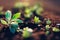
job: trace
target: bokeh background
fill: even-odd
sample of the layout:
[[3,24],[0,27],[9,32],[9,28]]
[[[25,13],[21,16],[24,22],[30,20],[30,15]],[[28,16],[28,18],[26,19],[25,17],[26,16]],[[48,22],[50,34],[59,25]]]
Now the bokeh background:
[[0,7],[2,7],[1,10],[3,7],[3,11],[5,11],[12,8],[18,3],[19,6],[19,2],[20,3],[26,6],[31,6],[38,3],[43,7],[44,7],[45,11],[45,13],[43,15],[45,18],[46,16],[52,19],[54,20],[52,21],[58,21],[59,23],[60,19],[59,16],[60,18],[60,0],[0,0]]

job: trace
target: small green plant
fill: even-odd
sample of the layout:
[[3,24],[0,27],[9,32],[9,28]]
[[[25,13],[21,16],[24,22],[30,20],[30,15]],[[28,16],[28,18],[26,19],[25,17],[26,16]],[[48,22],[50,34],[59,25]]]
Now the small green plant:
[[40,18],[35,16],[34,19],[34,23],[39,23],[42,22],[38,19]]
[[50,25],[51,24],[51,20],[49,19],[47,19],[46,24]]
[[51,27],[48,25],[45,26],[46,31],[45,34],[48,35],[49,35],[50,31],[49,30]]
[[31,10],[27,8],[25,10],[25,14],[23,15],[27,18],[30,18],[32,14]]
[[10,10],[8,10],[5,14],[5,20],[1,19],[0,20],[3,25],[7,25],[9,28],[11,33],[15,33],[17,30],[19,26],[18,23],[23,23],[23,21],[17,18],[20,18],[20,14],[22,13],[17,13],[12,16],[12,14]]
[[25,27],[27,28],[23,28],[23,32],[22,36],[25,38],[27,38],[31,36],[33,31],[31,28]]
[[51,29],[55,32],[59,32],[60,30],[59,28],[55,27],[54,27]]

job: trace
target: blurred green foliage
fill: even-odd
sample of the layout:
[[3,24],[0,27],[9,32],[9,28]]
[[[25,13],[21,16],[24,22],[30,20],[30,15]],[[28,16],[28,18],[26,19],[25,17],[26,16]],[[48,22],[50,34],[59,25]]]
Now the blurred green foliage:
[[2,19],[1,18],[1,22],[4,26],[5,25],[9,26],[10,32],[15,33],[17,30],[19,25],[17,24],[19,23],[23,23],[23,21],[17,18],[20,18],[20,13],[17,13],[13,15],[13,16],[12,18],[12,14],[10,10],[8,10],[7,12],[6,10],[5,17],[6,21]]

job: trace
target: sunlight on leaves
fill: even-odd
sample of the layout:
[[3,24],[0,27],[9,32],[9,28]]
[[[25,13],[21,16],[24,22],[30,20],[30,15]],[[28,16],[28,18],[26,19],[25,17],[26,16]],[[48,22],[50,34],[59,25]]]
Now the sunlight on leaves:
[[2,24],[7,25],[8,24],[5,20],[1,20],[1,22]]
[[12,19],[15,19],[20,18],[20,14],[22,13],[17,13],[13,15]]

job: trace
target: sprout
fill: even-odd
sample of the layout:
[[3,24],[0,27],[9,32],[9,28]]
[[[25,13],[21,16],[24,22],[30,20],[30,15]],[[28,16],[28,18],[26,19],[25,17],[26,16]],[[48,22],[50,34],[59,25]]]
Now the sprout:
[[36,23],[39,23],[42,22],[38,19],[40,18],[35,16],[34,19],[35,24]]
[[59,28],[53,27],[53,31],[55,32],[59,32],[60,30]]
[[51,20],[48,19],[46,22],[46,24],[50,25],[51,24]]
[[26,38],[30,37],[33,31],[31,28],[26,27],[26,28],[23,29],[23,34],[21,35],[25,38]]
[[27,18],[30,18],[32,14],[31,10],[27,8],[25,10],[25,15],[23,15]]
[[46,35],[50,35],[48,34],[51,32],[47,31],[45,33]]
[[46,30],[49,30],[50,26],[48,25],[45,26]]
[[12,14],[10,10],[8,10],[5,14],[6,21],[2,19],[1,18],[1,23],[4,25],[8,25],[10,30],[10,32],[15,33],[17,31],[18,27],[18,23],[23,23],[23,21],[19,19],[17,18],[19,18],[21,13],[17,13],[13,15],[13,16],[12,18]]

